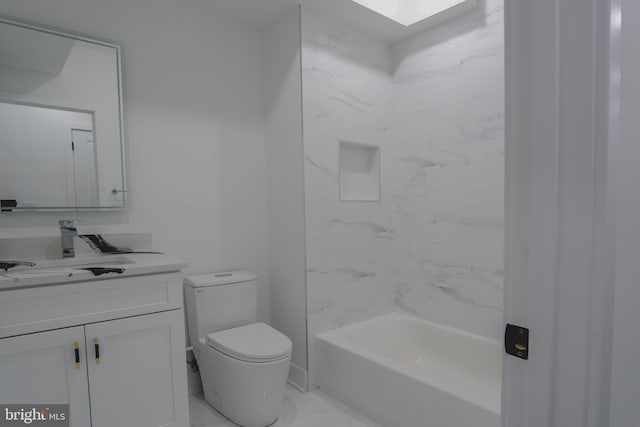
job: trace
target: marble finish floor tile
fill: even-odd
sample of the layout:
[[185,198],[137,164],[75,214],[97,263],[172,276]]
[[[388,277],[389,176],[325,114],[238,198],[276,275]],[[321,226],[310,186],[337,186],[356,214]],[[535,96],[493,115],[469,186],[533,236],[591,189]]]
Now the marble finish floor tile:
[[[307,393],[302,393],[290,386],[287,386],[280,417],[271,427],[383,427],[318,390]],[[226,419],[205,402],[202,394],[189,395],[190,419],[192,427],[235,427],[237,426]]]

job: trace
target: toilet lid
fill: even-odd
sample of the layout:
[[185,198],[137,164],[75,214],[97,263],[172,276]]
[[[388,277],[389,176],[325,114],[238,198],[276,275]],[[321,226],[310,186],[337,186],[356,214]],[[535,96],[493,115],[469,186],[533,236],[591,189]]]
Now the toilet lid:
[[291,340],[283,334],[267,325],[263,323],[257,323],[212,333],[206,336],[206,343],[211,347],[233,358],[250,362],[267,362],[281,359],[290,353],[292,346]]

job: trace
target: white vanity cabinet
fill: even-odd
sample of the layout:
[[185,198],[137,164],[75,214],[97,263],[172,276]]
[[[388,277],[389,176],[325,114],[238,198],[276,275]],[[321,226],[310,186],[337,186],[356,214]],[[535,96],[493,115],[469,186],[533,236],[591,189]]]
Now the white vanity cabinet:
[[[177,273],[170,273],[83,282],[0,291],[0,402],[4,404],[70,404],[71,425],[75,427],[113,427],[120,426],[143,427],[189,427],[186,378],[184,326],[181,276]],[[83,301],[77,299],[80,288]]]
[[[75,327],[18,336],[0,339],[0,403],[5,404],[70,404],[71,408],[70,421],[72,426],[91,426],[89,402],[86,356],[84,348],[85,335],[83,326]],[[79,345],[78,355],[80,360],[77,369],[75,362],[74,342]]]
[[[86,347],[92,421],[92,427],[137,426],[148,426],[187,427],[188,414],[184,333],[184,317],[182,309],[93,324],[85,326]],[[95,341],[100,349],[100,360],[95,357]]]

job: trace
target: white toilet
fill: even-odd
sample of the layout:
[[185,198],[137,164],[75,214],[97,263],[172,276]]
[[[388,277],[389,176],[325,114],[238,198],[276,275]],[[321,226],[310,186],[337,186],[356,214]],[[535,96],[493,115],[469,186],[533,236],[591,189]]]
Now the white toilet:
[[243,427],[265,427],[276,421],[280,411],[290,364],[292,343],[289,338],[264,323],[257,323],[257,277],[250,272],[235,272],[186,276],[184,283],[188,327],[190,339],[200,370],[205,400],[228,419]]

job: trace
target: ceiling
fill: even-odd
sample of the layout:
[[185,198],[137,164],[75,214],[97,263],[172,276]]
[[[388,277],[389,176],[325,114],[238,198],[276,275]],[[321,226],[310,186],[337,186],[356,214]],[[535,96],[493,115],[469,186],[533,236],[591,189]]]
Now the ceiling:
[[392,43],[422,32],[431,27],[451,17],[468,11],[476,6],[478,0],[467,0],[452,9],[407,27],[368,9],[350,0],[213,0],[215,7],[242,22],[261,28],[265,28],[299,4],[339,20],[356,29],[382,41]]

